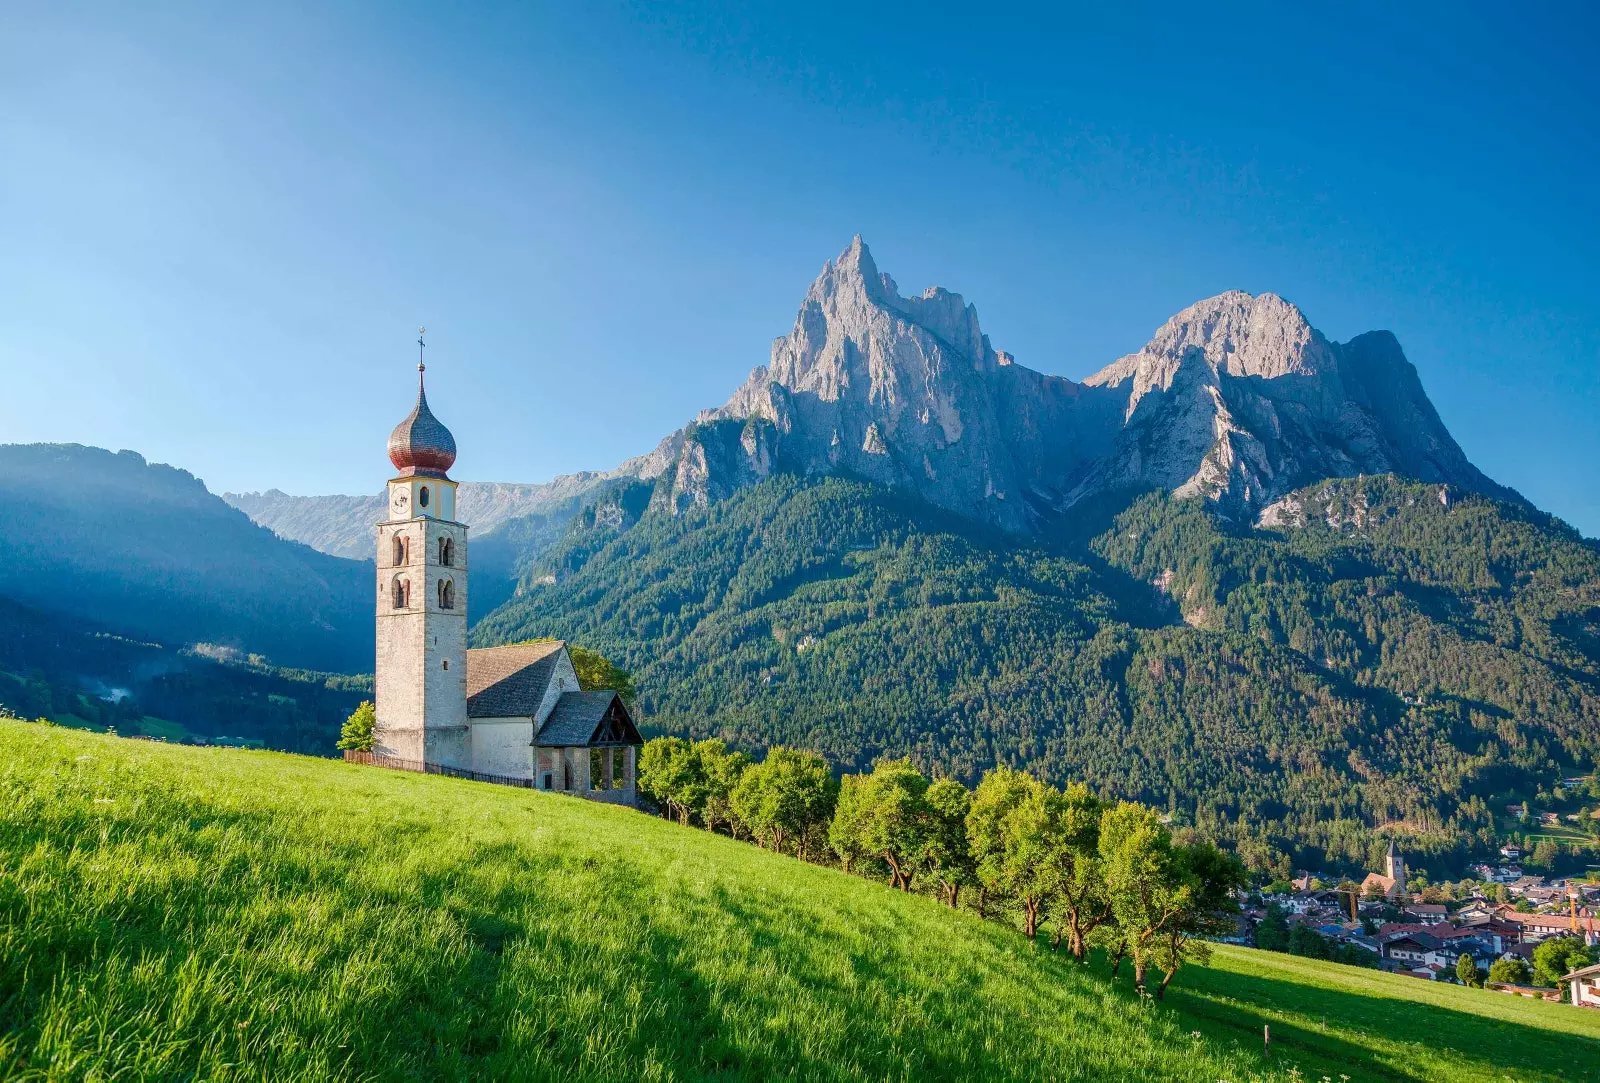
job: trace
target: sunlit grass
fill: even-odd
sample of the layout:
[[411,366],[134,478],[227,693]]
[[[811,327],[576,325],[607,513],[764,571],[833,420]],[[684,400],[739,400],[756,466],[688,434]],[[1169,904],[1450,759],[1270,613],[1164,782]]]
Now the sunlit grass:
[[[0,1074],[10,1078],[107,1078],[1126,1079],[1334,1078],[1591,1079],[1600,1014],[1423,985],[1423,1000],[1395,1000],[1395,978],[1247,951],[1221,951],[1214,968],[1180,973],[1165,1005],[1141,1002],[1097,967],[1077,967],[1007,929],[880,886],[628,811],[551,795],[276,754],[166,746],[17,723],[0,723]],[[1275,1056],[1260,1055],[1261,1022],[1274,1026]]]

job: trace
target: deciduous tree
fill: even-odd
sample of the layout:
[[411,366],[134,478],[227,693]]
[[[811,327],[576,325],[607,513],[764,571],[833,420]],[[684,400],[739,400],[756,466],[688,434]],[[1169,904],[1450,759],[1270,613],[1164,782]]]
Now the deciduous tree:
[[375,707],[372,701],[362,701],[343,723],[337,747],[342,750],[371,751],[373,747],[373,738],[375,723]]
[[940,898],[951,908],[958,907],[961,888],[976,882],[975,867],[966,831],[966,819],[972,805],[972,792],[959,782],[951,779],[941,779],[930,784],[925,796],[929,818],[924,864],[930,877],[937,883]]
[[765,760],[746,769],[732,792],[731,804],[735,814],[762,845],[781,851],[787,842],[794,841],[802,857],[807,857],[808,839],[818,829],[824,830],[832,816],[839,786],[823,758],[815,753],[778,746],[770,749]]

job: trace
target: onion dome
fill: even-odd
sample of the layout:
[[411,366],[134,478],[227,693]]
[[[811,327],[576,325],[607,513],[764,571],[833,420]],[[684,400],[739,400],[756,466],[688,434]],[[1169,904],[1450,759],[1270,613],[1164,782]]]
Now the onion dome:
[[401,476],[424,476],[444,478],[456,459],[456,446],[452,434],[432,413],[427,403],[422,380],[423,365],[419,364],[419,390],[417,402],[411,413],[392,431],[388,443],[388,456]]

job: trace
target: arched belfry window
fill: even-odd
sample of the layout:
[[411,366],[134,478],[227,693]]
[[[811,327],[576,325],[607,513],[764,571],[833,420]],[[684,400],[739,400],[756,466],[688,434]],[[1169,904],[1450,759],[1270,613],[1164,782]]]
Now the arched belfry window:
[[393,537],[393,565],[402,567],[408,563],[408,538],[398,534]]
[[443,566],[453,566],[453,539],[447,536],[439,539],[438,550],[439,548],[439,563]]
[[442,579],[438,583],[438,604],[441,609],[454,609],[454,589],[452,580]]
[[397,576],[392,580],[392,604],[394,609],[404,609],[410,607],[410,582],[403,577]]
[[418,499],[419,505],[424,508],[428,507],[430,502],[430,491],[428,486],[421,486],[419,490]]

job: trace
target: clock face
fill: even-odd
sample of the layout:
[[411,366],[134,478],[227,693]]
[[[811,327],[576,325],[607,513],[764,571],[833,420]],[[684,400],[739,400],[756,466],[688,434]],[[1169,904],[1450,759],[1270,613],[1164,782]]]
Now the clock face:
[[391,505],[396,513],[405,513],[409,504],[409,496],[406,489],[402,488],[398,488],[392,493]]

